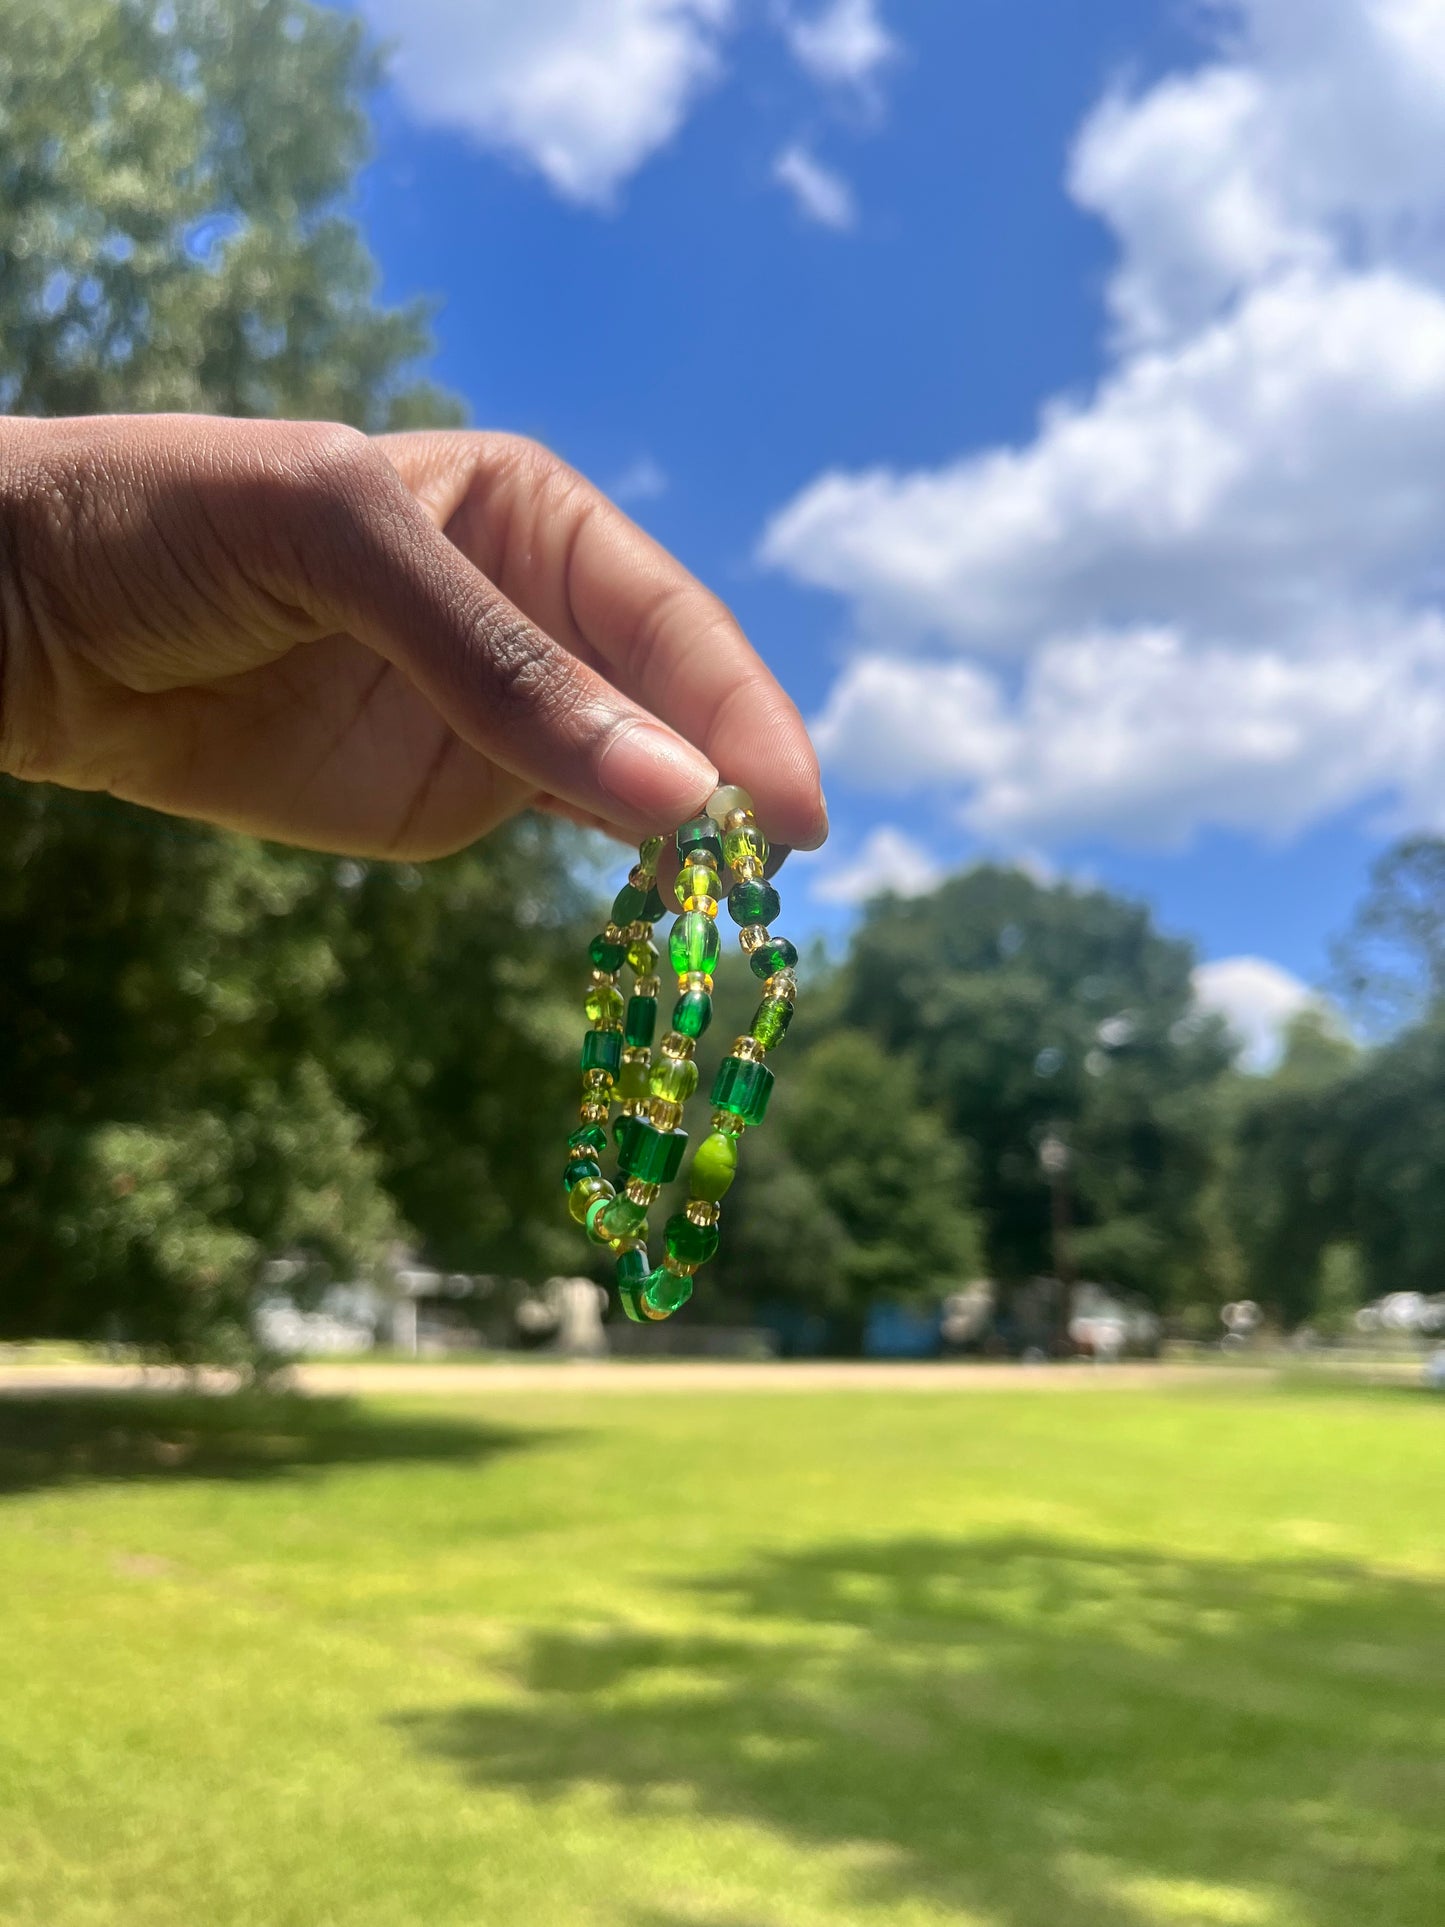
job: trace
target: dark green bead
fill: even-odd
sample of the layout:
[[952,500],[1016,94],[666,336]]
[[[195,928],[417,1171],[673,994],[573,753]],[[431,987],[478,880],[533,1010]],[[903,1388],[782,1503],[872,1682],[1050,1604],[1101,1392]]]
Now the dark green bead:
[[665,915],[667,907],[660,892],[654,883],[649,888],[642,908],[635,919],[649,923],[655,923]]
[[566,1189],[570,1193],[576,1184],[589,1177],[601,1177],[601,1165],[592,1157],[581,1157],[571,1161],[564,1170],[563,1181]]
[[673,1029],[683,1036],[695,1039],[701,1037],[709,1027],[712,1016],[712,999],[708,993],[698,990],[685,992],[678,1000],[673,1009],[671,1021]]
[[628,882],[618,893],[612,905],[611,921],[621,927],[644,918],[644,909],[647,899],[647,893]]
[[696,973],[712,975],[720,955],[720,936],[714,920],[702,911],[684,912],[674,921],[669,937],[669,955],[672,968],[679,977]]
[[679,1276],[659,1266],[651,1275],[641,1294],[644,1304],[663,1317],[672,1315],[689,1301],[693,1292],[693,1279],[688,1276]]
[[617,1257],[616,1278],[619,1301],[627,1317],[634,1322],[643,1323],[650,1322],[639,1306],[639,1296],[651,1278],[651,1266],[645,1245],[634,1245],[623,1250]]
[[604,933],[600,933],[591,940],[588,953],[593,968],[611,973],[621,969],[626,953],[626,946],[621,940],[610,940]]
[[676,835],[676,845],[679,858],[684,863],[696,852],[706,851],[711,858],[715,869],[721,867],[723,851],[722,839],[715,824],[704,814],[681,826]]
[[619,1151],[624,1143],[628,1130],[633,1122],[633,1117],[624,1111],[619,1113],[612,1123],[613,1144]]
[[798,961],[798,953],[795,946],[785,938],[773,937],[750,955],[750,966],[754,974],[761,979],[766,979],[783,970],[794,968]]
[[657,999],[635,995],[628,1001],[624,1034],[628,1047],[643,1048],[650,1046],[654,1037],[657,1013]]
[[785,1036],[793,1015],[793,1006],[783,999],[764,999],[755,1013],[750,1027],[751,1033],[765,1050],[772,1050]]
[[606,1133],[599,1124],[587,1124],[573,1131],[567,1140],[567,1145],[570,1150],[579,1155],[595,1154],[599,1156],[605,1152],[607,1147]]
[[769,924],[780,912],[780,897],[771,884],[761,881],[743,881],[734,885],[727,898],[729,914],[738,925]]
[[664,1184],[671,1182],[678,1174],[688,1135],[684,1130],[661,1131],[644,1118],[634,1117],[628,1121],[631,1128],[619,1142],[619,1165],[624,1172],[647,1183]]
[[734,1181],[738,1162],[738,1141],[735,1133],[714,1131],[701,1142],[694,1156],[689,1177],[689,1196],[717,1203],[724,1197]]
[[718,1247],[719,1233],[717,1225],[696,1225],[684,1214],[678,1213],[669,1218],[665,1227],[664,1238],[667,1254],[679,1262],[703,1264],[713,1257]]
[[731,1056],[724,1059],[718,1070],[711,1093],[711,1101],[717,1107],[727,1111],[749,1126],[761,1123],[765,1115],[775,1080],[773,1072],[764,1064]]
[[581,1070],[605,1069],[616,1076],[621,1064],[623,1041],[622,1033],[617,1030],[589,1030],[584,1037],[581,1058]]

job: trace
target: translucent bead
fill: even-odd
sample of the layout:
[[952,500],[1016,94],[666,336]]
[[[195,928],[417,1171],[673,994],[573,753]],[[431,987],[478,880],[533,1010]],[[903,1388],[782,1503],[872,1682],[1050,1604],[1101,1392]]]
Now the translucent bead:
[[600,1177],[583,1179],[570,1192],[568,1198],[568,1213],[577,1223],[585,1225],[588,1213],[593,1204],[614,1195],[614,1188],[607,1180]]
[[601,1245],[610,1245],[613,1241],[601,1224],[602,1213],[610,1207],[614,1199],[598,1195],[588,1204],[584,1221],[586,1231],[590,1240]]
[[735,1135],[716,1130],[702,1141],[694,1155],[689,1176],[689,1196],[716,1202],[726,1195],[736,1176],[738,1160],[738,1143]]
[[770,1050],[783,1040],[793,1016],[793,1005],[785,1000],[768,998],[761,1003],[754,1015],[750,1028],[752,1035],[765,1050]]
[[627,1046],[634,1048],[645,1048],[651,1045],[655,1032],[657,1013],[657,1001],[653,998],[634,995],[627,1003],[624,1035]]
[[624,1119],[625,1129],[619,1135],[618,1151],[620,1168],[630,1176],[654,1185],[669,1183],[677,1176],[687,1141],[687,1134],[681,1130],[661,1131],[645,1117],[636,1116]]
[[666,840],[662,835],[646,837],[639,846],[639,866],[651,874],[655,874]]
[[754,808],[753,800],[746,790],[736,785],[723,785],[712,794],[705,807],[707,816],[719,827],[723,826],[728,815],[734,811],[753,812]]
[[729,915],[738,926],[766,925],[779,914],[781,906],[777,891],[765,881],[743,881],[734,885],[727,898]]
[[650,1069],[649,1088],[653,1097],[678,1105],[685,1104],[697,1088],[698,1074],[696,1063],[691,1060],[663,1057]]
[[649,1096],[649,1066],[647,1061],[622,1063],[617,1085],[617,1095],[623,1103],[640,1103]]
[[584,1037],[581,1058],[581,1067],[584,1071],[605,1070],[615,1077],[620,1069],[623,1040],[621,1030],[588,1030]]
[[594,968],[611,973],[620,969],[625,956],[626,948],[619,933],[610,934],[605,931],[595,936],[589,945],[588,956]]
[[645,1315],[649,1313],[657,1320],[673,1314],[687,1303],[693,1292],[693,1282],[691,1277],[676,1274],[660,1266],[650,1276],[640,1295]]
[[664,1232],[665,1247],[669,1256],[684,1263],[701,1264],[712,1258],[718,1248],[719,1236],[717,1225],[695,1225],[682,1212],[668,1218]]
[[563,1174],[563,1183],[569,1194],[580,1183],[587,1179],[601,1176],[601,1166],[594,1157],[579,1157],[571,1160],[566,1167]]
[[712,1013],[712,999],[706,992],[690,990],[682,995],[674,1006],[671,1020],[673,1029],[685,1037],[697,1039],[705,1033],[711,1021]]
[[651,1267],[645,1245],[634,1245],[621,1250],[617,1256],[616,1277],[619,1301],[627,1317],[634,1322],[647,1322],[638,1302],[639,1294],[650,1280]]
[[768,852],[767,840],[762,831],[755,825],[745,825],[726,832],[723,837],[723,853],[729,865],[735,867],[744,860],[751,859],[759,863],[765,863]]
[[761,1123],[765,1115],[775,1080],[773,1072],[765,1064],[731,1056],[723,1059],[711,1090],[711,1101],[721,1109],[734,1115],[743,1123],[750,1126]]
[[647,1231],[647,1214],[644,1206],[626,1197],[616,1197],[604,1205],[594,1220],[589,1218],[589,1233],[613,1244],[624,1243],[645,1238]]
[[613,902],[611,916],[613,922],[624,926],[642,918],[647,895],[647,889],[637,887],[629,882],[618,893]]
[[567,1148],[577,1156],[601,1155],[607,1150],[606,1132],[596,1124],[587,1124],[573,1131],[567,1140]]
[[588,991],[584,1004],[585,1014],[591,1023],[598,1026],[611,1027],[621,1022],[624,1009],[624,1000],[619,990],[611,984],[594,985]]
[[689,911],[701,908],[704,900],[713,904],[714,910],[721,893],[720,880],[715,868],[707,862],[694,860],[684,863],[679,870],[674,885],[674,893],[678,903],[683,909]]
[[722,840],[716,827],[708,816],[702,815],[682,826],[676,833],[676,843],[679,860],[685,863],[694,856],[701,856],[704,852],[712,858],[714,868],[721,865],[723,853]]
[[719,933],[713,920],[700,912],[684,912],[674,922],[669,938],[669,952],[672,968],[680,978],[695,973],[711,974],[719,959],[721,946]]
[[798,953],[795,946],[785,938],[769,937],[767,941],[761,944],[751,952],[749,959],[750,968],[758,978],[767,979],[780,972],[793,969],[798,961]]
[[769,998],[795,1003],[798,987],[795,974],[790,968],[776,973],[766,981],[766,993]]

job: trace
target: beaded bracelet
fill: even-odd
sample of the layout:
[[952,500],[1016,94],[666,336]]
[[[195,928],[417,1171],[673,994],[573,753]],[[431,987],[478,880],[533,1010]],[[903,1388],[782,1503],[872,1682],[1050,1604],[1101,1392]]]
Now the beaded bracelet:
[[[593,970],[584,1008],[591,1025],[582,1048],[583,1094],[579,1128],[568,1138],[569,1160],[563,1175],[570,1216],[616,1256],[618,1293],[624,1312],[636,1322],[664,1320],[690,1299],[694,1274],[717,1251],[720,1204],[736,1176],[739,1138],[745,1129],[764,1121],[775,1078],[762,1059],[787,1034],[796,998],[796,948],[767,928],[781,907],[777,892],[765,878],[767,844],[746,791],[730,784],[713,793],[704,812],[676,832],[679,869],[674,889],[680,911],[668,936],[669,958],[680,992],[655,1062],[652,1053],[660,990],[653,927],[665,910],[655,877],[665,838],[649,836],[612,908],[611,920],[588,948]],[[680,1127],[684,1106],[697,1087],[696,1045],[712,1021],[713,973],[722,949],[716,923],[724,862],[734,878],[725,898],[753,972],[763,983],[763,996],[747,1033],[735,1039],[711,1086],[712,1128],[692,1156],[686,1207],[666,1220],[663,1262],[653,1270],[647,1252],[647,1209],[680,1169],[688,1134]],[[622,1191],[601,1175],[612,1103],[622,1105],[614,1130]],[[618,984],[624,962],[634,975],[632,994],[625,1002]]]

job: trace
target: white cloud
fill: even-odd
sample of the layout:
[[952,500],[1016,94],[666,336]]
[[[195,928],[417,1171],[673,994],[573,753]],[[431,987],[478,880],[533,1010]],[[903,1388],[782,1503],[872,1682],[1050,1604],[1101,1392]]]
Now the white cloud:
[[812,77],[824,84],[864,85],[897,52],[896,43],[881,20],[874,0],[832,0],[819,11],[803,17],[792,15],[785,20],[784,31],[793,54]]
[[670,486],[670,479],[666,472],[652,456],[645,453],[634,460],[612,480],[607,489],[609,496],[620,505],[629,505],[657,499],[666,494]]
[[1445,820],[1445,405],[1445,0],[1239,0],[1226,55],[1131,98],[1112,94],[1090,118],[1072,158],[1073,191],[1114,225],[1121,250],[1111,296],[1120,328],[1114,363],[1091,397],[1052,402],[1028,444],[968,454],[938,469],[824,473],[772,518],[759,545],[763,561],[848,600],[861,654],[844,672],[819,721],[825,756],[858,784],[886,789],[952,786],[966,820],[983,833],[1055,840],[1086,830],[1151,841],[1182,839],[1204,822],[1284,834],[1372,794],[1415,821]]
[[564,199],[605,208],[623,182],[677,133],[696,95],[719,74],[719,42],[734,18],[731,0],[494,0],[361,0],[373,26],[396,44],[392,73],[407,107],[421,121],[459,131],[537,171]]
[[773,168],[773,178],[790,192],[799,211],[810,221],[837,231],[851,230],[856,220],[856,209],[851,188],[843,177],[820,162],[804,145],[794,143],[776,157]]
[[828,870],[814,876],[811,885],[811,896],[822,902],[857,905],[886,892],[903,897],[923,895],[936,887],[944,872],[922,846],[892,825],[875,826],[859,848],[855,860],[844,868]]
[[1193,976],[1194,997],[1201,1008],[1222,1015],[1243,1045],[1242,1066],[1253,1071],[1271,1070],[1281,1056],[1286,1028],[1292,1019],[1307,1008],[1326,1008],[1321,999],[1293,974],[1262,957],[1240,956],[1199,965]]

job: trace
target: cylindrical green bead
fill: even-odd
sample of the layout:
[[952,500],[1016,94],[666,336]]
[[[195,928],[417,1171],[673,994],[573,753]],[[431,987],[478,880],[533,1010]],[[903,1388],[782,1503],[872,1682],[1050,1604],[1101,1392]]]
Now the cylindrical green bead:
[[650,1276],[652,1268],[645,1245],[637,1244],[626,1248],[618,1253],[616,1263],[616,1276],[619,1284],[643,1285]]
[[701,911],[684,912],[674,922],[669,938],[669,955],[673,970],[680,978],[692,973],[712,975],[720,955],[720,936],[714,920]]
[[613,1244],[645,1238],[647,1230],[647,1208],[622,1194],[607,1203],[594,1220],[590,1215],[588,1222],[589,1233],[595,1236],[600,1235]]
[[716,826],[707,815],[701,815],[681,827],[676,834],[676,845],[679,858],[684,863],[695,854],[699,855],[705,851],[711,857],[714,867],[720,866],[723,858],[723,843]]
[[738,1143],[736,1134],[714,1131],[702,1141],[694,1155],[689,1176],[689,1194],[692,1198],[716,1202],[720,1201],[730,1189],[736,1175],[738,1160]]
[[695,1224],[684,1214],[678,1213],[668,1219],[664,1231],[664,1240],[667,1254],[679,1262],[702,1264],[712,1258],[718,1248],[719,1238],[718,1228],[715,1224],[701,1225]]
[[684,1130],[661,1131],[646,1118],[635,1116],[627,1120],[628,1130],[618,1138],[619,1166],[628,1175],[644,1182],[661,1185],[671,1182],[677,1175],[687,1142],[687,1134]]
[[623,1062],[617,1082],[616,1093],[619,1100],[624,1103],[640,1103],[649,1096],[649,1065],[645,1062]]
[[702,1036],[709,1027],[712,1016],[712,999],[707,992],[692,990],[683,994],[674,1005],[671,1021],[673,1029],[683,1036],[696,1039]]
[[656,1314],[670,1316],[686,1304],[693,1294],[693,1279],[689,1276],[680,1276],[659,1266],[652,1274],[640,1294],[644,1304]]
[[634,1048],[644,1048],[651,1045],[655,1032],[657,1013],[657,999],[634,995],[627,1003],[624,1035],[626,1044]]
[[651,1067],[649,1078],[649,1091],[652,1096],[675,1104],[685,1104],[697,1088],[698,1070],[694,1060],[661,1056]]
[[582,1070],[604,1069],[612,1073],[615,1077],[621,1065],[623,1038],[620,1030],[594,1030],[585,1033],[580,1061]]
[[590,941],[588,953],[593,968],[611,973],[620,969],[624,960],[626,947],[622,941],[610,939],[603,933],[599,933]]
[[764,1118],[775,1081],[773,1072],[764,1064],[729,1055],[720,1065],[711,1092],[711,1101],[715,1106],[736,1116],[746,1125],[758,1125]]
[[794,968],[798,961],[798,953],[795,946],[786,938],[772,937],[751,953],[749,961],[752,972],[761,979],[766,979],[780,971]]
[[760,863],[765,862],[768,854],[768,842],[762,831],[754,825],[747,825],[725,832],[723,838],[723,853],[728,864],[736,869],[750,858]]
[[621,993],[615,986],[594,984],[587,993],[584,1004],[585,1013],[591,1024],[612,1027],[621,1022],[624,1010],[624,1000]]
[[568,1198],[568,1213],[577,1223],[585,1225],[589,1211],[593,1205],[614,1195],[614,1188],[607,1180],[600,1177],[583,1179],[570,1192]]
[[785,1000],[768,998],[763,1000],[755,1013],[750,1027],[751,1033],[765,1050],[772,1050],[785,1036],[793,1015],[793,1006]]
[[781,906],[779,895],[772,885],[763,881],[740,881],[734,885],[727,898],[729,914],[737,925],[767,925],[779,914]]
[[578,1157],[569,1162],[563,1173],[563,1183],[569,1193],[581,1182],[586,1179],[601,1176],[601,1166],[594,1157]]
[[621,888],[614,900],[611,912],[611,921],[621,927],[644,918],[644,908],[647,898],[647,892],[629,883]]
[[596,1124],[586,1124],[573,1131],[567,1139],[567,1148],[575,1154],[582,1156],[603,1154],[607,1147],[607,1137],[603,1128]]

